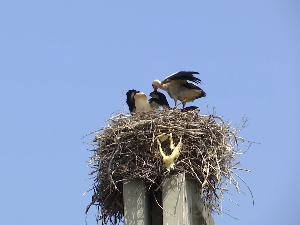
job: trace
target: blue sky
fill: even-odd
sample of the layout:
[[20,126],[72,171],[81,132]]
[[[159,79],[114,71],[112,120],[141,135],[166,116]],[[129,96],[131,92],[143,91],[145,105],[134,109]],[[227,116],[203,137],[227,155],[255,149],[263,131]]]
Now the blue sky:
[[[273,224],[300,224],[298,213],[299,203],[300,173],[298,142],[299,138],[300,30],[300,2],[295,0],[279,1],[189,1],[185,2],[175,1],[152,2],[130,1],[117,2],[91,1],[15,1],[0,2],[0,42],[1,78],[0,85],[1,115],[0,146],[2,155],[0,159],[1,191],[0,207],[1,211],[0,224],[50,224],[85,224],[85,208],[91,199],[91,194],[80,196],[93,184],[88,175],[87,160],[92,153],[86,150],[90,147],[79,138],[107,124],[104,120],[116,111],[124,111],[123,102],[126,91],[133,88],[149,94],[152,90],[151,84],[154,79],[161,79],[180,70],[197,70],[204,83],[201,87],[207,93],[207,97],[197,100],[192,105],[200,106],[202,113],[210,113],[215,106],[217,114],[234,124],[246,114],[250,120],[248,126],[240,134],[245,138],[262,144],[253,146],[240,160],[243,168],[251,169],[251,173],[238,173],[246,180],[254,195],[255,203],[253,207],[250,194],[244,189],[247,195],[237,194],[233,189],[231,198],[238,202],[239,207],[224,199],[223,207],[231,211],[232,215],[240,219],[235,220],[228,216],[214,216],[216,224]],[[92,208],[87,218],[88,224],[95,224],[96,209]],[[92,136],[84,140],[90,142]]]

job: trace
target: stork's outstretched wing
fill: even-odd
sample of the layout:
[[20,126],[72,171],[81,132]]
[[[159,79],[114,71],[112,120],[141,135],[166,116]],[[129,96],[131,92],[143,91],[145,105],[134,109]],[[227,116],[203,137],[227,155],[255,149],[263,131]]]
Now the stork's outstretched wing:
[[161,82],[162,85],[170,82],[176,80],[183,80],[187,81],[187,80],[191,81],[195,83],[201,83],[201,80],[193,75],[194,74],[199,74],[198,72],[190,71],[179,71],[167,77],[162,81]]
[[178,72],[173,74],[164,79],[162,82],[158,80],[154,80],[152,83],[152,86],[155,92],[158,88],[163,90],[167,92],[168,93],[170,97],[174,99],[175,107],[177,106],[177,100],[181,101],[184,109],[186,102],[191,102],[198,98],[205,97],[206,95],[204,91],[193,83],[189,83],[188,81],[191,81],[195,83],[201,83],[201,80],[193,75],[194,74],[199,74],[198,72],[190,71],[180,71]]

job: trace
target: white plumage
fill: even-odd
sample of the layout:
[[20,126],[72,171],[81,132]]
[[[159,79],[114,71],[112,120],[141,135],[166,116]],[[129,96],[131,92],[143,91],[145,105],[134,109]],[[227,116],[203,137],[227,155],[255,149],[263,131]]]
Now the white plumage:
[[153,110],[150,105],[146,95],[144,93],[140,92],[138,93],[136,93],[134,97],[135,101],[136,112],[145,112]]

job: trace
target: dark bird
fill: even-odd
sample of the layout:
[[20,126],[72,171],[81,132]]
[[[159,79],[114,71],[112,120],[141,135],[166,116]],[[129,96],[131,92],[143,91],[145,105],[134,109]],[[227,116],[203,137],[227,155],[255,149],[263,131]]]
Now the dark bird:
[[172,99],[173,97],[175,104],[175,108],[177,105],[177,100],[181,101],[184,109],[186,102],[191,102],[198,98],[205,97],[206,93],[199,87],[192,83],[187,82],[187,81],[191,81],[195,83],[201,83],[201,80],[193,75],[194,74],[199,74],[198,72],[188,71],[182,71],[175,73],[167,77],[162,81],[156,80],[153,81],[152,85],[155,91],[159,88],[167,92]]
[[155,94],[155,95],[151,93],[150,95],[152,98],[148,100],[146,95],[143,93],[133,89],[131,90],[130,90],[126,93],[127,97],[126,103],[127,103],[130,112],[144,112],[151,111],[157,109],[161,106],[164,108],[169,106],[165,95],[164,94],[159,92]]
[[127,97],[127,98],[126,102],[129,108],[130,113],[131,112],[135,112],[136,109],[135,104],[135,97],[134,99],[135,94],[139,92],[140,91],[137,91],[133,89],[131,90],[130,90],[126,93]]
[[196,111],[198,114],[200,111],[199,107],[195,106],[188,106],[190,107],[186,107],[180,110],[183,112],[192,111]]
[[162,93],[158,91],[154,91],[150,93],[150,96],[153,98],[149,99],[150,106],[151,104],[152,106],[152,108],[159,108],[159,106],[162,106],[163,109],[169,109],[170,107],[167,100],[166,96]]

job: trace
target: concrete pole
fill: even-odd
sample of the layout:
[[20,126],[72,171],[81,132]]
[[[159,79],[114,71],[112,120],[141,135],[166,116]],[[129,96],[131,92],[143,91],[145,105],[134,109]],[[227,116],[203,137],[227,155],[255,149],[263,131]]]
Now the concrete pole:
[[187,181],[184,174],[180,174],[177,176],[171,176],[163,182],[162,189],[163,213],[163,224],[166,225],[215,225],[213,220],[209,211],[201,199],[200,194],[197,190],[195,186],[192,181]]
[[158,207],[154,198],[154,196],[149,195],[146,190],[146,185],[145,181],[139,180],[132,180],[123,184],[124,212],[124,225],[161,225],[161,221],[163,221],[163,225],[215,225],[212,217],[208,209],[201,199],[201,196],[193,182],[186,179],[184,174],[180,174],[176,176],[171,176],[162,183],[162,199],[163,211]]
[[148,197],[146,190],[146,185],[144,181],[140,180],[132,180],[123,184],[123,188],[124,210],[124,224],[127,225],[151,225],[150,210],[149,206],[150,208]]

